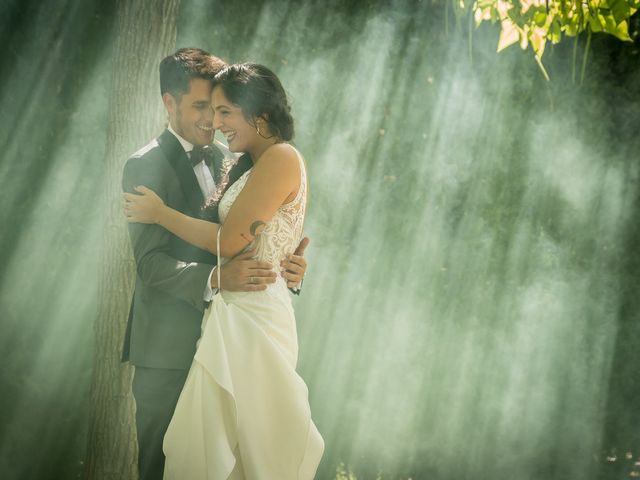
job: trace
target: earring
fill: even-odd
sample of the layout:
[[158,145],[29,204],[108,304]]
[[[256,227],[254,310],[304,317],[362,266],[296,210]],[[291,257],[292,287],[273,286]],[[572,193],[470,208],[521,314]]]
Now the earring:
[[274,135],[267,136],[269,137],[263,135],[260,130],[258,123],[256,121],[256,123],[255,127],[257,132],[259,136],[265,139],[269,139],[273,137]]

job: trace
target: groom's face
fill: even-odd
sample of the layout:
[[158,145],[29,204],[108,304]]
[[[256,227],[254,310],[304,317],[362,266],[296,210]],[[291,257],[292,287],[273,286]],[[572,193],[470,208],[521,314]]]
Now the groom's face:
[[213,123],[213,114],[211,106],[211,82],[205,79],[195,78],[189,81],[189,90],[180,97],[179,101],[170,94],[166,93],[163,97],[164,102],[169,114],[171,126],[182,138],[195,145],[206,145],[212,143],[214,134]]

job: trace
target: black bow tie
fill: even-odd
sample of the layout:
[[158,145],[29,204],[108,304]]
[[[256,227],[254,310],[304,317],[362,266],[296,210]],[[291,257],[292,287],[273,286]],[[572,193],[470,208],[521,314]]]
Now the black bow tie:
[[208,145],[204,146],[194,146],[193,150],[190,153],[190,159],[191,165],[195,167],[198,164],[204,160],[207,166],[212,167],[215,154],[212,147]]

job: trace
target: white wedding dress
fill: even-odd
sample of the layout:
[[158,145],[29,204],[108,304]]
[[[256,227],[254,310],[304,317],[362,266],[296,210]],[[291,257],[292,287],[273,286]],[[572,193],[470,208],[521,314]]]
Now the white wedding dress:
[[[163,449],[166,456],[164,480],[313,480],[324,449],[324,442],[311,419],[307,387],[296,371],[298,348],[295,318],[290,296],[284,280],[279,274],[277,282],[261,292],[230,292],[223,289],[214,298],[203,318],[202,333],[192,365],[164,439]],[[301,175],[300,188],[294,200],[281,206],[254,243],[258,259],[268,261],[277,269],[285,256],[293,252],[301,237],[306,204],[307,184],[304,163],[299,154]],[[219,203],[220,218],[224,222],[234,201],[242,190],[250,174],[250,169],[228,189]]]

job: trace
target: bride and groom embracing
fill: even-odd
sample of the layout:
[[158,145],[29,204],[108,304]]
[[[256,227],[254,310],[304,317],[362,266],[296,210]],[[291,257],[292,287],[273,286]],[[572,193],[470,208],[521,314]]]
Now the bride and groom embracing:
[[[123,174],[124,206],[137,268],[137,278],[122,356],[136,367],[133,382],[141,480],[313,479],[325,445],[311,418],[306,384],[295,371],[298,351],[295,318],[288,288],[297,293],[307,265],[302,255],[308,239],[301,240],[307,195],[307,180],[304,159],[288,141],[293,137],[293,121],[284,89],[275,74],[260,64],[228,65],[202,49],[181,49],[160,62],[161,95],[169,116],[169,126],[159,137],[127,160]],[[216,128],[226,136],[228,148],[212,139]]]

